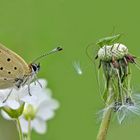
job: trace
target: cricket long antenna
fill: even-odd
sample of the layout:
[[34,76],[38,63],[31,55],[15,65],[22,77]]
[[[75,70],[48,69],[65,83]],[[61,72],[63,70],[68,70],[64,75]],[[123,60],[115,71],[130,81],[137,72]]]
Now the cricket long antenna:
[[63,50],[61,47],[58,47],[54,49],[49,52],[42,55],[33,60],[32,63],[33,63],[43,58],[44,57],[48,56],[49,55],[57,52]]

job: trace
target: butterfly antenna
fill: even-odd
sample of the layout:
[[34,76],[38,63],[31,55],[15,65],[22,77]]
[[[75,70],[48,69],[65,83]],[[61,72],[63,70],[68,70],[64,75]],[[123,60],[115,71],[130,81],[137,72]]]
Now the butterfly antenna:
[[60,51],[64,49],[60,47],[58,47],[54,49],[49,52],[42,55],[33,60],[32,63],[33,63],[43,58],[44,57],[48,56],[49,55]]

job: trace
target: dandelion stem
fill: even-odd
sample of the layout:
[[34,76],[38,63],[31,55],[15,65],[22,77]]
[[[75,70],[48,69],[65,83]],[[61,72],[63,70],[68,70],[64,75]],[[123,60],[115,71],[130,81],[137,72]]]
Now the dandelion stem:
[[31,119],[28,119],[28,131],[27,140],[31,140]]
[[111,118],[111,116],[113,108],[111,107],[110,107],[113,102],[113,95],[112,90],[109,90],[110,95],[106,101],[106,105],[105,108],[107,108],[103,113],[102,122],[101,123],[97,137],[97,140],[105,140],[106,138],[107,133],[109,126]]
[[99,130],[97,137],[97,140],[105,140],[106,138],[107,133],[109,126],[110,120],[111,118],[112,108],[108,109],[106,109],[108,110],[104,112],[101,124]]
[[23,135],[20,122],[18,117],[16,120],[18,132],[19,134],[19,139],[22,140],[23,140]]

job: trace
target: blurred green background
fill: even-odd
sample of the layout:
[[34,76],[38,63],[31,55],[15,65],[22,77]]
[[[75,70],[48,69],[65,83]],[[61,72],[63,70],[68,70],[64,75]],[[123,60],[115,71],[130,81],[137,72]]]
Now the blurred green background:
[[[112,31],[113,27],[115,27],[117,33],[123,33],[125,34],[121,40],[125,44],[129,47],[130,52],[138,56],[140,55],[139,41],[140,39],[140,0],[135,0],[131,1],[125,0],[23,0],[25,1],[17,0],[0,0],[0,42],[4,44],[9,48],[13,50],[23,57],[28,63],[37,56],[59,45],[63,46],[64,51],[49,57],[41,61],[41,69],[39,76],[47,79],[49,83],[49,87],[53,90],[53,97],[57,99],[61,104],[61,108],[57,111],[54,119],[48,122],[48,132],[44,135],[39,135],[34,132],[32,138],[34,140],[95,140],[100,123],[96,114],[102,107],[103,105],[99,96],[97,84],[93,67],[86,55],[85,50],[86,46],[90,43],[95,42],[100,38],[109,35]],[[133,119],[122,125],[119,125],[116,121],[112,121],[109,131],[107,140],[140,140],[140,118],[136,119]],[[5,121],[2,117],[0,120],[0,140],[18,140],[18,133],[17,135],[15,124],[10,121]],[[140,71],[133,67],[133,83],[135,88],[140,89],[140,80],[139,75]],[[74,70],[72,64],[76,60],[80,60],[83,70],[83,75],[81,76],[77,75]]]

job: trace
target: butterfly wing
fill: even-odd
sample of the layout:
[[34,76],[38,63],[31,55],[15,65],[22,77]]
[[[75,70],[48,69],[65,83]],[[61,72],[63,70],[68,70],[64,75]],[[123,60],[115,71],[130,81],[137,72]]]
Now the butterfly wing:
[[18,78],[22,79],[25,75],[29,75],[31,72],[31,70],[27,63],[18,55],[16,53],[9,49],[4,46],[5,45],[0,44],[0,89],[6,88],[13,87],[15,82],[15,79]]

